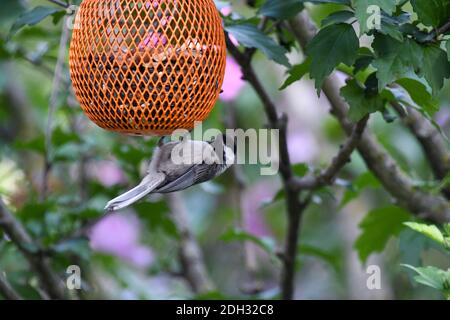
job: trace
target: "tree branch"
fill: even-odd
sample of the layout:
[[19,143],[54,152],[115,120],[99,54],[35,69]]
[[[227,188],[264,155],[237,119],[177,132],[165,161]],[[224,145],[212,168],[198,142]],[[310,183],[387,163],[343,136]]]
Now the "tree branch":
[[[439,223],[443,223],[450,220],[450,208],[446,199],[438,196],[434,196],[417,189],[413,182],[398,166],[394,159],[386,152],[373,135],[366,131],[363,135],[358,146],[358,150],[368,167],[380,181],[388,192],[394,197],[399,204],[418,216]],[[331,112],[337,118],[345,132],[350,136],[353,126],[347,115],[348,113],[348,106],[340,95],[340,91],[339,80],[332,74],[328,79],[326,79],[322,88],[330,103],[332,108]],[[291,20],[289,24],[296,38],[303,48],[313,38],[317,31],[317,29],[306,12],[304,11],[295,18]]]
[[450,20],[447,21],[447,22],[436,30],[436,37],[442,34],[444,34],[450,30]]
[[17,221],[7,208],[2,199],[0,197],[0,226],[25,257],[38,276],[41,285],[50,298],[55,299],[66,299],[62,285],[62,281],[58,277],[52,268],[47,258],[41,254],[40,250],[30,250],[30,247],[36,247],[36,243],[22,226],[19,221]]
[[353,152],[357,148],[367,124],[369,117],[367,116],[355,125],[352,133],[347,140],[341,147],[338,154],[332,161],[329,167],[320,174],[316,176],[309,176],[302,178],[295,178],[294,184],[296,189],[316,189],[324,186],[333,184],[337,176],[344,166],[348,163]]
[[[422,147],[425,155],[434,174],[436,179],[441,180],[445,178],[450,171],[450,154],[448,151],[448,145],[441,134],[438,129],[434,127],[431,123],[416,110],[410,107],[406,107],[406,112],[399,103],[390,103],[400,116],[405,124],[416,138]],[[446,188],[442,191],[449,200],[450,198],[450,188]]]
[[[241,291],[246,294],[254,295],[260,293],[263,289],[261,282],[257,280],[257,273],[259,268],[254,244],[248,241],[244,241],[242,244],[242,250],[244,261],[246,274],[248,278],[240,287]],[[242,166],[235,164],[230,168],[233,177],[235,186],[231,195],[236,213],[236,228],[244,229],[245,214],[242,210],[242,202],[243,194],[246,190],[247,180],[244,172]],[[227,110],[224,121],[227,129],[238,129],[237,118],[237,113],[236,106],[233,102],[229,102],[227,108]],[[253,53],[248,56],[251,57]]]
[[52,165],[51,155],[52,151],[53,118],[58,104],[58,96],[60,92],[60,87],[63,82],[62,74],[65,60],[66,52],[70,34],[67,25],[67,17],[63,20],[62,31],[59,46],[58,56],[55,69],[49,105],[47,124],[45,135],[45,158],[43,172],[41,196],[41,201],[46,198],[48,190],[48,178]]
[[287,233],[285,238],[283,254],[281,255],[283,264],[281,275],[281,297],[286,300],[291,300],[294,298],[296,265],[298,250],[298,245],[300,234],[302,217],[304,212],[309,205],[310,199],[300,202],[300,193],[289,186],[285,184],[286,201],[288,214],[287,225]]
[[247,58],[245,54],[241,53],[231,41],[228,35],[226,35],[227,48],[242,69],[243,76],[252,86],[261,100],[271,128],[279,130],[280,136],[279,146],[280,168],[280,172],[286,197],[287,211],[287,231],[283,256],[283,265],[281,275],[281,289],[283,299],[292,299],[294,294],[295,271],[299,234],[301,219],[304,211],[309,203],[309,201],[303,202],[300,201],[300,190],[293,188],[292,182],[294,177],[291,164],[287,141],[287,125],[288,119],[285,114],[279,116],[276,107],[260,81],[251,65],[251,61]]
[[2,271],[0,271],[0,293],[5,299],[10,300],[23,300],[23,299],[13,288],[8,281],[4,275]]
[[204,294],[214,290],[214,286],[209,277],[203,258],[201,250],[195,238],[190,229],[187,218],[187,214],[183,199],[180,193],[173,193],[167,195],[173,218],[180,235],[179,249],[180,253],[180,258],[183,269],[183,274],[193,290],[196,294]]

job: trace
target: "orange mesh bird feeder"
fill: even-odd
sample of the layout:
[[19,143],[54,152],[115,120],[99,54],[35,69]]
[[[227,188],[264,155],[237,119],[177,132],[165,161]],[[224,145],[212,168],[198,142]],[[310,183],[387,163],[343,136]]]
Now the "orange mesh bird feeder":
[[218,98],[222,86],[225,68],[226,49],[222,21],[213,0],[113,0],[109,1],[93,0],[84,0],[77,15],[70,50],[70,66],[71,76],[76,95],[86,115],[99,126],[105,129],[125,133],[141,135],[167,135],[178,129],[193,129],[195,121],[203,121],[209,114]]

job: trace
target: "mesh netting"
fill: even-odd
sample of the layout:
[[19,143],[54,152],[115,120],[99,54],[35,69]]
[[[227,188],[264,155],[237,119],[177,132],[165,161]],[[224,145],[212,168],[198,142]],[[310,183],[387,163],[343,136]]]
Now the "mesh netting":
[[119,0],[106,1],[96,0],[83,0],[77,16],[70,51],[70,62],[71,76],[76,95],[84,111],[90,119],[102,128],[125,133],[152,135],[160,135],[169,134],[179,128],[192,129],[195,121],[202,121],[208,116],[220,93],[224,74],[226,49],[221,19],[212,0],[153,0],[149,1]]

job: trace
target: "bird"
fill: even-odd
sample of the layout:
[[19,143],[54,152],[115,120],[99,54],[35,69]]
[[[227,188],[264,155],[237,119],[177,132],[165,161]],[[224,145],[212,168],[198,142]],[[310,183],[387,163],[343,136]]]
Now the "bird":
[[[185,138],[180,141],[176,141],[164,143],[162,138],[158,144],[154,152],[145,176],[137,186],[121,195],[109,201],[105,207],[105,211],[109,212],[121,210],[140,200],[150,194],[155,193],[159,193],[164,194],[183,190],[195,185],[211,180],[222,174],[235,163],[235,144],[233,138],[224,134],[220,134],[209,141],[198,141]],[[232,146],[227,146],[232,143]]]

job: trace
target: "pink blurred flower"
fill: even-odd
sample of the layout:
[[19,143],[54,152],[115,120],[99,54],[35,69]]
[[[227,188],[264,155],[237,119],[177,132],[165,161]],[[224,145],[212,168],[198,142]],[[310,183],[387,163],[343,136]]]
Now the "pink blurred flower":
[[244,229],[248,232],[258,237],[269,236],[271,235],[270,230],[265,221],[261,208],[264,204],[271,201],[275,195],[278,188],[276,184],[268,182],[264,182],[255,185],[245,191],[242,197],[241,208],[244,218]]
[[223,15],[226,16],[230,15],[232,12],[232,7],[230,6],[226,7],[224,7],[220,10]]
[[112,214],[103,219],[91,228],[89,237],[91,249],[116,256],[140,268],[145,268],[149,266],[153,263],[154,257],[152,251],[148,248],[140,244],[139,240],[140,236],[140,227],[139,220],[132,214],[124,213]]
[[113,161],[100,161],[92,164],[88,169],[88,174],[92,177],[100,182],[103,186],[107,187],[111,187],[118,184],[125,182],[125,177],[122,171],[118,165]]
[[[233,58],[227,56],[225,75],[223,87],[223,91],[220,96],[221,101],[230,102],[236,99],[241,90],[245,86],[245,82],[242,78],[242,72],[240,67]],[[232,11],[232,7],[228,6],[221,9],[221,13],[225,16],[231,15]],[[237,46],[238,42],[234,36],[230,34],[230,39],[233,44]]]
[[158,33],[150,32],[149,34],[138,46],[139,49],[152,48],[163,46],[163,47],[167,45],[168,41],[167,37],[163,35],[159,31]]
[[289,135],[288,138],[288,148],[291,158],[291,162],[295,164],[300,163],[311,162],[316,156],[318,151],[318,147],[314,137],[311,133],[307,132],[296,132]]
[[223,86],[223,91],[220,96],[221,101],[229,102],[233,101],[239,94],[242,89],[245,85],[245,81],[242,78],[242,72],[239,66],[232,57],[227,57],[226,64],[226,68]]
[[152,1],[147,1],[145,5],[146,9],[148,9],[152,6],[154,7],[152,8],[157,8],[160,4],[161,3],[165,1],[161,0],[154,0]]
[[449,108],[441,108],[441,109],[435,116],[436,122],[442,127],[446,126],[450,121],[450,112]]

